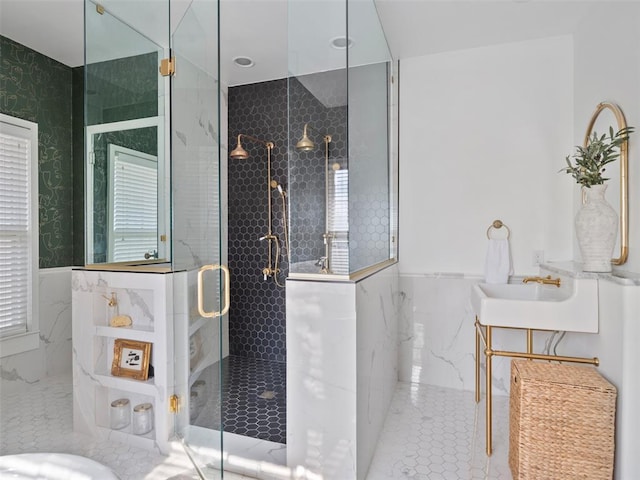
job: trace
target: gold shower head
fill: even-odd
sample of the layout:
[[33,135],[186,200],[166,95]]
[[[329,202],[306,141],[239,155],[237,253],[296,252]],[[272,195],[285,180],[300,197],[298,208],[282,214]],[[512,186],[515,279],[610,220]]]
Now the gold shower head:
[[308,151],[312,150],[315,146],[314,142],[309,138],[307,134],[307,130],[308,124],[304,125],[303,135],[302,139],[296,144],[296,149],[300,151]]
[[237,159],[244,160],[249,158],[249,153],[242,147],[241,140],[241,134],[239,134],[237,138],[237,145],[235,149],[230,152],[229,156],[233,159]]

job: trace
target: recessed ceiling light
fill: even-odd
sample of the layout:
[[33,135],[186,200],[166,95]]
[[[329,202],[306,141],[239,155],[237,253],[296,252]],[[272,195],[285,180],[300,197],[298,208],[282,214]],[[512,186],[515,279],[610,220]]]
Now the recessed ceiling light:
[[352,47],[354,43],[352,38],[348,38],[344,36],[339,36],[331,39],[330,43],[333,48],[338,49],[343,49],[350,48]]
[[254,63],[252,59],[248,57],[243,56],[239,56],[234,58],[233,57],[233,62],[238,66],[240,67],[247,68],[254,66]]

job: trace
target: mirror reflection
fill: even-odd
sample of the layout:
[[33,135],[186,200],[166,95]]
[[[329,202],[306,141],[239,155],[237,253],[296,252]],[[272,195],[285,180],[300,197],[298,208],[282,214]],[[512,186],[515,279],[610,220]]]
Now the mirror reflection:
[[164,191],[163,180],[163,159],[158,154],[158,118],[141,121],[122,122],[89,127],[87,141],[90,162],[87,166],[87,263],[117,262],[162,259],[166,258],[165,216],[157,214],[165,211],[165,197],[157,193]]
[[[169,215],[168,208],[168,169],[165,164],[164,94],[168,80],[159,73],[158,67],[166,50],[107,10],[98,8],[93,2],[87,0],[85,86],[84,105],[86,129],[86,250],[85,264],[168,261],[170,252],[167,228]],[[136,12],[126,12],[130,17]]]

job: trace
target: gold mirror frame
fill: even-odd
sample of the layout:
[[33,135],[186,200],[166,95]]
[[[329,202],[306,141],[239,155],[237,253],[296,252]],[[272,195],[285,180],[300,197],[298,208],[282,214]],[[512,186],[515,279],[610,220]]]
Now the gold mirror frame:
[[[628,256],[628,145],[629,141],[627,140],[620,146],[620,257],[612,259],[612,264],[619,265],[626,263]],[[597,106],[588,125],[584,139],[583,144],[586,147],[594,125],[599,115],[603,110],[608,109],[613,113],[616,119],[618,131],[627,127],[627,123],[623,113],[619,106],[610,102],[601,102]],[[583,195],[583,203],[586,202]]]

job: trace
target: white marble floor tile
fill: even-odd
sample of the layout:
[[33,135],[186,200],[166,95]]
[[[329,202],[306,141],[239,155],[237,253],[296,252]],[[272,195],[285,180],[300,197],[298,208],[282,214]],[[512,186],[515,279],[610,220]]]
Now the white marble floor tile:
[[[166,480],[170,478],[185,480],[195,478],[191,465],[186,455],[178,453],[167,456],[114,441],[96,439],[85,435],[73,432],[72,409],[72,380],[70,374],[48,378],[30,385],[0,392],[0,455],[46,452],[74,454],[90,458],[110,468],[123,480]],[[239,475],[225,474],[225,479],[239,480],[249,478]],[[218,478],[212,474],[208,478]]]
[[508,397],[494,395],[493,424],[493,456],[487,457],[485,453],[485,426],[484,403],[475,404],[472,392],[463,391],[412,383],[398,383],[366,480],[412,479],[417,480],[512,480],[508,464]]
[[[476,408],[472,392],[408,383],[399,382],[366,480],[412,479],[417,480],[512,480],[507,463],[508,445],[508,397],[494,397],[494,455],[488,459],[484,452],[484,412],[482,403]],[[72,431],[72,378],[66,375],[49,378],[23,388],[0,391],[0,455],[23,453],[54,452],[81,455],[97,461],[109,467],[123,480],[193,480],[198,479],[185,454],[177,453],[168,456],[112,441],[102,441]],[[226,472],[223,478],[234,480],[248,479],[249,477]],[[207,478],[219,478],[219,472],[206,470]]]

